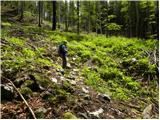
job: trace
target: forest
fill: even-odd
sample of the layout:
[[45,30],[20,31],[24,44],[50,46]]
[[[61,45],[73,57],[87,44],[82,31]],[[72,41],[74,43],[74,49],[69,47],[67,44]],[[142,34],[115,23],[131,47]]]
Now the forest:
[[1,87],[0,118],[3,119],[159,119],[159,1],[142,0],[136,1],[124,0],[120,1],[110,0],[99,0],[95,1],[89,0],[79,0],[29,1],[9,1],[1,0],[1,46]]

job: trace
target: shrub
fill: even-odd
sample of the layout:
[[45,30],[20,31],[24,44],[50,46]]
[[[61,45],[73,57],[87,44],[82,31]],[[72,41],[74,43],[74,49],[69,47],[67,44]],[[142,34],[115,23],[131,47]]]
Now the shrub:
[[110,67],[101,67],[101,69],[100,67],[98,71],[101,77],[102,78],[107,81],[107,80],[117,78],[122,79],[123,72],[122,74],[118,69]]
[[127,91],[129,90],[119,87],[117,89],[116,87],[116,92],[113,93],[113,97],[120,100],[128,100],[129,98],[129,96],[125,93],[131,93]]
[[96,55],[95,54],[92,58],[92,62],[98,64],[98,65],[102,65],[103,64],[103,60],[99,57]]
[[26,48],[23,48],[22,52],[25,57],[28,58],[34,58],[36,56],[35,52],[30,49]]
[[117,31],[121,29],[121,26],[115,23],[110,23],[107,25],[107,29],[111,31]]
[[39,58],[38,57],[35,61],[35,63],[39,65],[40,66],[52,66],[53,65],[51,61],[47,59]]
[[25,43],[25,41],[21,39],[13,37],[11,38],[9,38],[8,42],[9,40],[9,42],[18,46],[23,47]]
[[88,60],[91,56],[91,52],[86,50],[85,51],[81,51],[80,54],[82,61],[84,58],[84,62],[87,58]]

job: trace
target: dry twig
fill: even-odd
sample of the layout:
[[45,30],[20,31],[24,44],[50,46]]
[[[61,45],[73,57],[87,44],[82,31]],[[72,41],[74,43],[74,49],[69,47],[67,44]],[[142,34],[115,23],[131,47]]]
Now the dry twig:
[[11,83],[14,88],[18,93],[26,105],[29,109],[29,110],[31,113],[34,119],[36,119],[36,117],[33,111],[23,96],[16,87],[11,80],[8,79],[3,77],[3,78],[7,80]]

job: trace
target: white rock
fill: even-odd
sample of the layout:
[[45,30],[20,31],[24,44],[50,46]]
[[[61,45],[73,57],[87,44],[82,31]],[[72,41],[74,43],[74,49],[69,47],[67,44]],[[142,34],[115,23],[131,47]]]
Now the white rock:
[[64,81],[64,77],[62,76],[59,78],[63,81]]
[[71,68],[71,64],[69,63],[67,63],[67,67]]
[[76,75],[76,72],[71,72],[71,75]]
[[83,92],[85,93],[89,93],[89,91],[83,87],[82,88]]
[[76,85],[76,81],[69,80],[71,81],[69,82],[73,85]]
[[136,58],[132,58],[132,62],[136,62],[138,60]]
[[52,82],[57,83],[57,79],[55,78],[51,78]]
[[107,101],[110,102],[111,100],[110,96],[106,94],[104,94],[98,93],[98,97],[103,103],[103,101]]
[[99,118],[99,114],[103,113],[105,111],[101,108],[99,109],[98,110],[93,112],[89,112],[89,114],[93,115]]
[[75,61],[76,59],[74,56],[72,60]]
[[89,89],[89,86],[86,86],[86,89]]
[[147,106],[144,110],[142,114],[143,115],[143,119],[151,119],[153,106],[152,104],[151,104]]
[[78,69],[73,69],[74,72],[78,72]]

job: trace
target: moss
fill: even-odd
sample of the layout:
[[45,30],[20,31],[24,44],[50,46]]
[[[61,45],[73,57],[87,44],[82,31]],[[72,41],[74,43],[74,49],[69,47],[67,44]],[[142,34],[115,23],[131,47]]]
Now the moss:
[[37,82],[41,85],[45,87],[49,87],[47,86],[52,85],[50,80],[48,79],[50,78],[48,78],[42,74],[38,73],[35,73],[33,74]]
[[24,88],[20,88],[20,93],[26,98],[28,98],[33,94],[31,89],[27,87],[22,87]]
[[103,64],[103,60],[99,57],[95,55],[92,57],[92,63],[95,64],[102,65]]
[[32,80],[25,80],[24,85],[25,86],[29,86],[33,84],[35,82]]
[[65,94],[69,95],[69,93],[73,93],[74,91],[72,86],[69,82],[65,81],[64,80],[62,89],[64,89],[67,93]]
[[13,37],[11,38],[9,38],[8,42],[9,40],[9,42],[18,46],[23,47],[25,43],[25,41],[21,39]]
[[1,22],[2,26],[9,27],[11,26],[11,23],[7,22],[2,22],[2,24]]
[[36,56],[35,52],[30,49],[26,48],[23,48],[22,52],[25,57],[35,57]]
[[57,102],[57,98],[55,96],[51,96],[46,100],[48,101],[52,104],[55,104]]
[[64,119],[77,119],[77,117],[73,114],[71,112],[67,112],[65,113],[64,114]]

